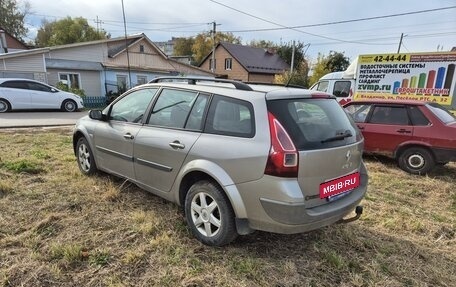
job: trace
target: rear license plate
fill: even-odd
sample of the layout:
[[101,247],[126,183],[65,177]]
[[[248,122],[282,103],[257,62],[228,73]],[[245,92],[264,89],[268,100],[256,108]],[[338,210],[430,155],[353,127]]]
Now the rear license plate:
[[358,172],[345,176],[326,182],[320,184],[320,189],[319,191],[321,199],[336,195],[342,193],[349,191],[358,187],[360,183],[360,176],[359,172]]

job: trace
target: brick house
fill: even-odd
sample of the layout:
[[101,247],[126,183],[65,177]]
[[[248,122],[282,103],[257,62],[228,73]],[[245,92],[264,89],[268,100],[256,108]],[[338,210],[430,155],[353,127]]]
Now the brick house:
[[23,50],[27,50],[28,48],[23,42],[16,38],[1,27],[0,28],[0,54],[11,52],[19,51]]
[[[215,68],[214,73],[225,76],[229,79],[238,80],[246,82],[273,83],[275,75],[281,74],[290,69],[290,66],[286,63],[273,51],[266,49],[240,45],[224,42],[220,42],[215,49]],[[210,71],[211,69],[212,57],[212,52],[203,59],[200,65],[200,68]]]

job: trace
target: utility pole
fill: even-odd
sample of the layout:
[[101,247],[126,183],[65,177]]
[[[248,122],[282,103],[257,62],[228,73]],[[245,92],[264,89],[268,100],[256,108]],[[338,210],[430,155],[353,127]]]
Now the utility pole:
[[99,33],[99,29],[100,31],[102,27],[101,26],[102,23],[105,23],[101,20],[100,20],[98,16],[96,16],[96,20],[94,21],[97,25],[97,33]]
[[215,41],[216,29],[216,21],[212,22],[212,36],[213,46],[212,50],[211,65],[211,72],[215,73],[215,51],[216,45]]
[[131,85],[131,73],[129,56],[128,43],[127,33],[126,22],[124,6],[124,4],[123,0],[121,0],[122,5],[123,19],[124,24],[125,40],[126,50],[127,58],[128,72],[129,78],[129,82],[127,86],[127,90]]
[[290,73],[292,74],[294,69],[295,55],[295,40],[293,40],[292,51],[291,62],[291,66]]
[[400,40],[397,53],[400,53],[400,51],[403,39],[404,34],[402,32],[401,35]]

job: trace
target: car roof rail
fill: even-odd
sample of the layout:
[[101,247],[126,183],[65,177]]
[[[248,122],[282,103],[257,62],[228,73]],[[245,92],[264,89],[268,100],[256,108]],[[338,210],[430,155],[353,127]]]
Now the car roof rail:
[[309,89],[305,87],[300,85],[293,84],[289,84],[273,83],[254,82],[253,82],[246,82],[246,84],[258,85],[275,86],[285,87],[294,88],[305,89]]
[[215,78],[203,77],[176,77],[171,76],[169,77],[158,77],[148,82],[149,83],[157,83],[162,82],[168,80],[179,80],[184,81],[186,80],[189,85],[194,85],[198,82],[207,82],[224,83],[228,83],[233,85],[236,89],[240,90],[249,91],[253,91],[253,89],[248,85],[242,82],[233,80]]

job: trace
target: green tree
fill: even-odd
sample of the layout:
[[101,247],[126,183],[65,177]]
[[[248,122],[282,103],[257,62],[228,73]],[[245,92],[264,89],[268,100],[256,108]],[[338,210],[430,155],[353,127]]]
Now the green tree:
[[29,2],[25,2],[22,11],[19,9],[18,4],[16,0],[0,0],[0,28],[2,28],[15,37],[20,40],[23,40],[23,36],[24,38],[29,30],[25,26],[25,19],[29,12],[30,6]]
[[68,17],[63,19],[51,22],[44,20],[43,19],[41,27],[38,31],[35,41],[37,46],[42,47],[60,45],[82,42],[104,39],[111,37],[104,30],[98,31],[94,28],[90,26],[85,18],[80,17],[74,18]]
[[248,46],[260,48],[276,48],[277,46],[274,42],[266,40],[252,40],[246,44],[248,45]]
[[327,67],[331,72],[344,71],[347,69],[350,64],[350,62],[349,58],[345,56],[343,52],[341,52],[331,51],[328,57],[326,65]]
[[175,38],[174,42],[173,51],[173,55],[178,56],[190,56],[193,54],[192,47],[195,42],[194,38],[191,37],[187,38],[183,37],[181,38]]
[[[306,61],[304,52],[305,53],[304,49],[306,45],[305,44],[301,42],[296,42],[295,45],[294,65],[293,69],[297,69],[305,66],[302,66],[302,63]],[[277,53],[287,64],[291,66],[293,51],[293,45],[292,43],[288,43],[277,47]]]
[[[200,33],[195,37],[194,41],[195,41],[192,47],[193,56],[196,63],[200,64],[203,59],[211,52],[213,46],[213,42],[210,33]],[[241,44],[241,38],[233,35],[235,34],[229,33],[217,32],[215,36],[215,43],[223,42],[227,42],[237,44]]]
[[347,69],[350,63],[349,58],[345,56],[343,52],[339,52],[331,51],[328,56],[319,53],[318,55],[316,64],[313,67],[313,72],[311,78],[310,76],[309,84],[312,85],[320,79],[324,75],[332,72],[343,71]]

